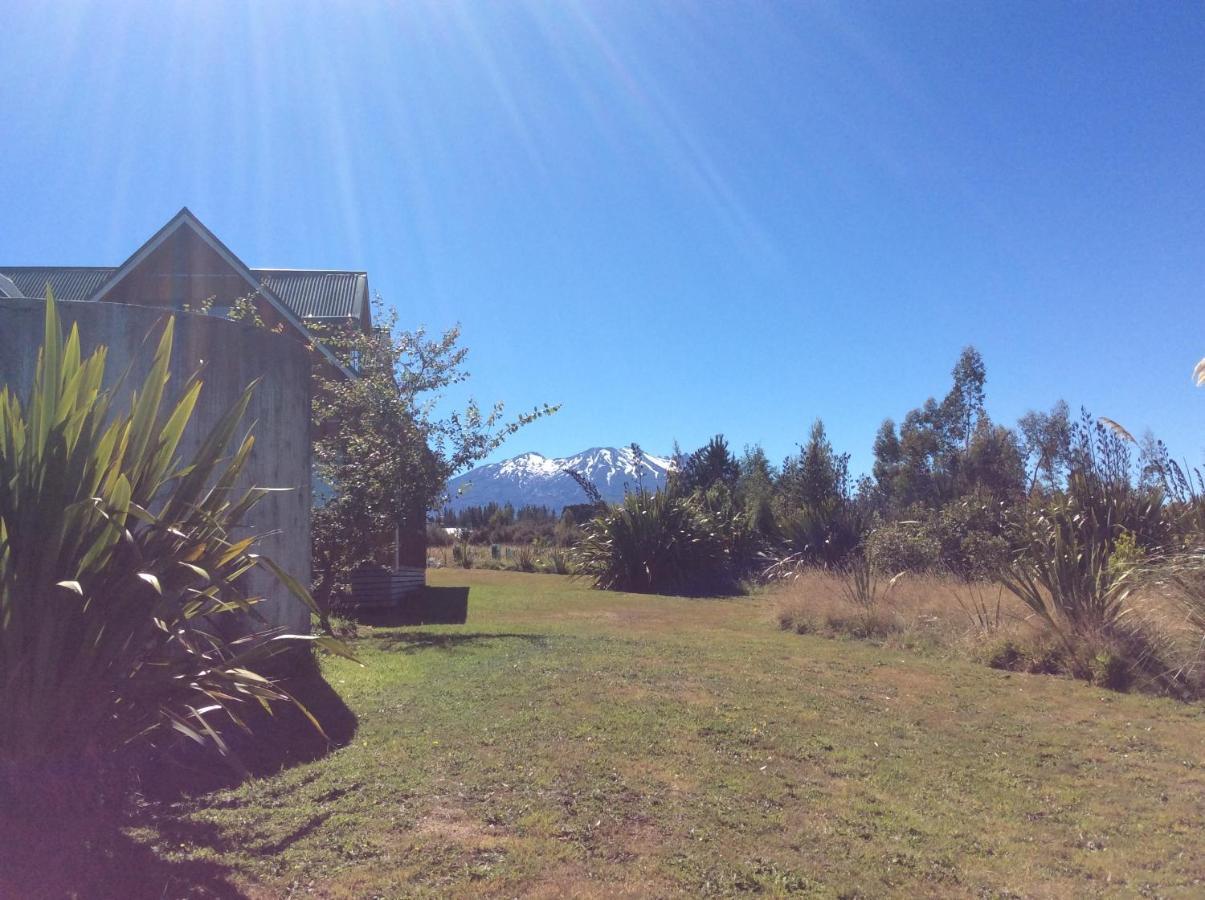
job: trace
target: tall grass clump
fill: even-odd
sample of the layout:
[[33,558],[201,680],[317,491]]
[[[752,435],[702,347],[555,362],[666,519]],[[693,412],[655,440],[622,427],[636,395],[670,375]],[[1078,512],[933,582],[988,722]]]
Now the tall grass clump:
[[[24,403],[7,387],[0,387],[0,800],[45,803],[87,793],[118,751],[135,745],[162,743],[172,735],[225,750],[224,727],[244,724],[246,709],[293,699],[262,673],[264,664],[291,643],[278,633],[226,638],[254,618],[257,599],[242,592],[240,578],[257,566],[268,568],[302,600],[313,605],[305,588],[255,552],[257,536],[246,534],[247,518],[269,489],[235,490],[253,445],[253,437],[235,435],[250,400],[252,385],[216,424],[190,459],[179,459],[178,448],[203,386],[197,376],[187,381],[174,405],[164,406],[173,338],[173,319],[163,327],[149,372],[124,409],[115,401],[121,387],[104,390],[105,348],[83,359],[76,327],[65,341],[52,297],[47,296],[44,335],[31,391]],[[317,639],[338,651],[337,642]]]
[[1130,599],[1135,616],[1160,637],[1160,656],[1163,666],[1159,673],[1159,681],[1173,693],[1196,697],[1205,694],[1205,545],[1186,550],[1178,550],[1146,560],[1126,576],[1136,585]]
[[578,574],[591,578],[597,588],[640,593],[706,595],[729,593],[740,588],[725,531],[695,498],[681,496],[668,491],[648,492],[644,490],[628,493],[622,503],[604,509],[583,528],[583,537],[571,552],[571,560]]
[[1135,674],[1156,674],[1161,668],[1158,637],[1135,616],[1128,601],[1136,582],[1129,574],[1144,548],[1160,546],[1169,534],[1163,492],[1157,487],[1135,485],[1130,478],[1130,462],[1124,436],[1100,422],[1082,426],[1076,434],[1075,463],[1065,489],[1032,500],[1018,511],[1014,524],[1015,553],[999,574],[1001,583],[1027,605],[1059,639],[1072,662],[1074,674],[1119,686]]

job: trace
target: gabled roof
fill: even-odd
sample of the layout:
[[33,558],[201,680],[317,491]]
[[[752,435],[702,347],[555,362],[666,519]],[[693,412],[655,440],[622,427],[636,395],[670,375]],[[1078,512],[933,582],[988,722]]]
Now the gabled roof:
[[177,214],[137,250],[101,285],[90,295],[89,300],[101,301],[134,269],[178,230],[184,228],[190,229],[222,259],[238,276],[242,277],[253,294],[263,297],[279,316],[299,334],[309,339],[330,364],[351,380],[354,376],[334,355],[325,345],[314,339],[299,317],[268,287],[257,279],[250,269],[211,232],[187,207],[183,207]]
[[[258,285],[263,283],[301,319],[352,319],[363,320],[371,304],[366,273],[334,270],[250,269]],[[57,299],[82,301],[91,298],[117,271],[116,267],[18,266],[0,266],[0,276],[10,279],[21,297],[41,299],[48,283]]]
[[248,288],[248,294],[262,296],[281,318],[300,334],[310,339],[331,365],[350,378],[353,374],[323,345],[312,338],[303,320],[356,320],[370,326],[369,298],[366,273],[323,270],[250,269],[185,206],[119,267],[64,267],[0,266],[0,277],[8,278],[0,296],[11,295],[14,287],[20,296],[42,298],[48,284],[57,298],[65,300],[103,300],[142,262],[182,228],[187,228],[214,252]]

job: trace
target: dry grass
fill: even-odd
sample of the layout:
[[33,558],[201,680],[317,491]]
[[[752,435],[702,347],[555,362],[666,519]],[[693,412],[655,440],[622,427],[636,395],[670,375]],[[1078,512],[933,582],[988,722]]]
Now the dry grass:
[[1170,590],[1148,583],[1129,594],[1122,628],[1116,634],[1069,637],[1057,634],[1014,595],[997,583],[971,582],[940,575],[902,575],[893,580],[879,576],[876,603],[867,605],[853,596],[851,576],[838,572],[807,568],[773,586],[779,627],[799,633],[870,640],[884,646],[921,650],[942,656],[969,658],[997,668],[1048,674],[1072,674],[1116,688],[1134,687],[1184,696],[1200,696],[1205,679],[1202,636],[1199,626],[1184,613],[1184,604]]
[[957,647],[980,643],[985,639],[1011,637],[1029,639],[1041,629],[1028,608],[1000,585],[974,583],[933,575],[903,575],[893,581],[881,578],[880,601],[869,611],[849,598],[848,577],[836,572],[812,569],[780,582],[774,591],[779,604],[779,621],[783,628],[836,635],[850,632],[842,626],[868,614],[881,637],[909,635],[942,646]]
[[[428,564],[433,568],[462,568],[511,571],[540,572],[566,575],[568,564],[567,550],[561,547],[545,546],[536,547],[530,544],[504,544],[492,545],[467,544],[467,551],[472,564],[465,568],[454,554],[454,546],[458,546],[465,552],[465,544],[451,545],[433,546],[428,548]],[[493,546],[498,547],[498,557],[493,556]],[[558,573],[558,558],[560,569]]]

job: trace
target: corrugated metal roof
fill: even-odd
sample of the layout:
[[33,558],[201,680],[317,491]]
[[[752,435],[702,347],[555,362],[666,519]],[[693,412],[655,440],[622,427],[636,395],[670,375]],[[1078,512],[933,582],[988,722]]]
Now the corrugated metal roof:
[[65,300],[85,300],[116,271],[113,267],[0,267],[0,272],[9,278],[25,297],[38,299],[44,297],[47,283],[51,285],[55,298]]
[[[300,318],[360,318],[368,302],[367,278],[366,273],[322,270],[253,269],[252,274],[263,283]],[[26,298],[40,298],[44,296],[46,283],[50,284],[56,298],[64,300],[87,300],[116,271],[115,267],[0,267],[0,274],[7,276]]]
[[360,318],[368,301],[366,273],[316,270],[288,270],[254,269],[253,273],[300,318]]

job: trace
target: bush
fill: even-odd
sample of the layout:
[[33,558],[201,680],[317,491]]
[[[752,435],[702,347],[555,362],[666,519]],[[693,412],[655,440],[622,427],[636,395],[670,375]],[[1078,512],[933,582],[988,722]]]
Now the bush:
[[534,550],[531,546],[522,546],[518,548],[516,556],[516,563],[518,570],[523,572],[532,573],[536,571],[536,558]]
[[[244,573],[264,565],[313,608],[306,589],[254,552],[256,536],[240,536],[249,513],[268,491],[257,487],[240,496],[233,491],[253,446],[249,435],[224,457],[250,399],[251,387],[212,430],[192,460],[182,465],[176,451],[203,385],[194,375],[171,410],[162,408],[174,336],[172,319],[165,326],[148,373],[126,411],[114,406],[115,391],[102,390],[105,350],[83,360],[76,328],[64,343],[55,305],[47,298],[44,339],[30,396],[24,405],[5,387],[0,394],[0,793],[41,802],[49,795],[70,793],[89,783],[120,748],[160,740],[170,731],[225,752],[221,721],[242,725],[241,707],[291,699],[285,691],[255,672],[289,643],[260,634],[230,642],[222,637],[224,622],[253,613],[257,598],[243,596],[237,587]],[[322,637],[331,650],[342,646]]]
[[884,524],[874,529],[867,538],[866,551],[876,566],[886,572],[908,572],[916,574],[943,571],[964,579],[983,579],[992,577],[1009,559],[1010,545],[1007,534],[1008,524],[1004,507],[998,502],[974,496],[969,496],[950,503],[940,510],[915,509],[904,519]]
[[906,520],[884,524],[871,531],[866,540],[866,554],[871,563],[880,571],[893,572],[927,573],[938,569],[941,559],[941,543],[926,523],[918,520]]
[[824,566],[840,565],[861,546],[866,530],[865,521],[852,504],[842,499],[835,499],[819,504],[805,504],[784,517],[777,528],[791,551],[807,563]]
[[593,579],[595,586],[602,589],[647,593],[690,595],[709,595],[729,593],[740,589],[726,536],[696,499],[671,495],[667,492],[650,493],[642,491],[628,494],[622,503],[608,509],[583,527],[583,537],[570,554],[578,572]]
[[1158,497],[1143,496],[1123,482],[1113,483],[1075,473],[1069,480],[1069,490],[1021,509],[1014,524],[1017,552],[1001,574],[1002,583],[1058,632],[1068,629],[1081,635],[1112,631],[1122,613],[1124,599],[1130,586],[1117,565],[1111,563],[1119,539],[1160,533],[1161,504]]
[[568,554],[563,550],[558,547],[550,550],[547,559],[546,567],[550,573],[564,575],[570,573],[570,562]]

